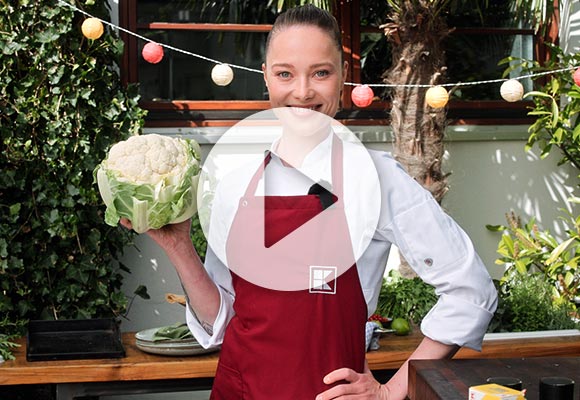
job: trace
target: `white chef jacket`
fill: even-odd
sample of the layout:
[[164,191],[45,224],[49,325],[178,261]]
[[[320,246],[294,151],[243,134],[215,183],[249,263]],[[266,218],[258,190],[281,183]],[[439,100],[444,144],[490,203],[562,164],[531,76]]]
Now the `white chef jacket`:
[[[480,350],[483,337],[497,305],[497,293],[486,268],[477,254],[469,237],[441,208],[428,191],[409,176],[398,162],[385,152],[368,150],[376,169],[380,186],[380,211],[376,228],[368,245],[357,259],[357,269],[369,317],[376,308],[391,245],[395,244],[416,273],[427,283],[434,286],[439,300],[421,322],[421,330],[424,335],[441,343],[458,345]],[[331,182],[331,166],[330,161],[332,134],[305,157],[300,170],[284,166],[272,150],[272,159],[265,170],[266,189],[263,184],[256,189],[267,195],[289,195],[306,194],[313,181],[306,176]],[[223,262],[225,243],[221,249],[208,248],[205,261],[205,267],[220,293],[220,307],[210,336],[187,306],[186,319],[191,332],[204,348],[216,347],[222,343],[226,326],[234,314],[233,306],[235,295],[230,272]],[[220,219],[211,222],[211,229],[227,231],[237,210],[238,200],[244,193],[250,178],[255,172],[256,168],[249,168],[250,174],[243,178],[237,177],[228,181],[228,201],[221,204],[219,185],[214,200],[214,207],[220,207]],[[347,184],[361,179],[354,160],[347,158],[350,145],[343,141],[345,155],[344,176],[344,197],[347,205],[349,196],[360,196],[355,185]],[[355,223],[355,216],[347,208],[345,212],[349,226]],[[232,200],[232,190],[239,195]]]

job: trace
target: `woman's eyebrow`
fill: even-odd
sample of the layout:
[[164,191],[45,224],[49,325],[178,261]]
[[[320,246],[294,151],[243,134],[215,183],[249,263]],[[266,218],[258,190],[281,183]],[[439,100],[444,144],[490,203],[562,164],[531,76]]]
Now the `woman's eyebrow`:
[[[310,69],[314,69],[323,67],[330,68],[334,68],[334,67],[333,63],[329,62],[324,62],[322,63],[317,63],[309,66]],[[283,68],[293,68],[295,67],[291,64],[287,63],[274,63],[273,65],[272,63],[272,68],[276,67]]]
[[274,63],[273,65],[272,63],[272,68],[276,67],[283,68],[293,68],[293,66],[291,64],[287,63]]
[[334,68],[334,64],[330,62],[322,62],[324,63],[319,63],[311,65],[310,68],[314,69],[323,67],[330,68]]

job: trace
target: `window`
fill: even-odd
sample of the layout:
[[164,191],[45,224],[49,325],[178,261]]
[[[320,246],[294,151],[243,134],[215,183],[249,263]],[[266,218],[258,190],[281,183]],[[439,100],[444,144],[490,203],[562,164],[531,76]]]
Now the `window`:
[[[210,126],[230,125],[256,111],[268,108],[267,91],[260,73],[238,69],[234,69],[235,78],[229,86],[220,87],[212,83],[210,76],[214,63],[175,51],[166,51],[163,60],[158,64],[148,64],[140,56],[144,41],[125,34],[126,49],[123,71],[126,82],[139,82],[143,106],[149,110],[147,126]],[[237,2],[225,0],[211,1],[180,0],[171,2],[156,0],[120,0],[121,25],[132,31],[158,42],[192,53],[259,71],[263,60],[266,37],[277,14],[275,6],[266,1],[251,1]],[[449,26],[456,27],[445,42],[448,69],[447,80],[453,82],[472,82],[499,78],[504,69],[496,63],[509,55],[526,58],[540,57],[538,44],[533,30],[516,26],[503,0],[489,0],[492,11],[480,15],[471,8],[456,11],[447,17]],[[337,2],[336,16],[342,29],[345,55],[350,65],[347,82],[382,83],[382,76],[389,67],[391,60],[390,46],[379,26],[385,22],[387,2],[375,0],[352,0],[348,2]],[[499,83],[455,88],[447,116],[456,123],[518,123],[526,117],[525,102],[508,103],[499,98]],[[351,87],[347,86],[343,94],[342,109],[337,117],[347,123],[364,124],[384,123],[388,120],[389,104],[389,89],[375,88],[375,92],[381,99],[366,109],[355,108],[350,99]]]
[[[459,8],[446,17],[448,26],[454,28],[443,44],[446,58],[447,74],[447,82],[478,82],[501,78],[506,66],[498,66],[498,61],[510,56],[532,59],[540,57],[533,28],[520,28],[509,11],[509,2],[502,0],[489,0],[489,7],[485,13],[479,13],[471,4],[463,9]],[[448,119],[456,123],[518,123],[527,119],[526,102],[507,103],[499,96],[500,83],[453,87],[448,112]],[[360,67],[354,78],[363,83],[380,83],[385,73],[391,65],[391,46],[380,27],[385,21],[384,15],[388,12],[386,2],[379,2],[372,0],[360,0],[360,40],[353,51],[360,55]],[[389,89],[379,89],[374,91],[383,101],[374,103],[373,108],[388,108]],[[526,90],[531,89],[531,81],[522,81]]]
[[[126,35],[127,48],[124,67],[126,82],[139,82],[142,105],[149,110],[148,125],[175,126],[232,124],[227,120],[237,120],[246,117],[249,112],[268,108],[267,93],[261,73],[234,69],[235,78],[229,86],[219,87],[211,81],[211,70],[215,64],[182,52],[166,51],[163,60],[157,64],[150,64],[139,57],[145,41]],[[214,1],[210,2],[186,0],[168,2],[155,0],[126,0],[120,2],[120,20],[129,30],[157,42],[169,45],[186,52],[260,71],[264,52],[266,37],[277,15],[273,7],[266,7],[266,2],[258,1],[248,2]]]

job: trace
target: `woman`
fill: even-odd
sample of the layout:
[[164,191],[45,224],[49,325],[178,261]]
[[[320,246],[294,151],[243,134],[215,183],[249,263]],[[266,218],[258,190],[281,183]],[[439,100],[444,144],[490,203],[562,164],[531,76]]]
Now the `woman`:
[[[461,345],[480,349],[483,335],[495,309],[497,298],[491,279],[466,235],[439,207],[432,197],[408,176],[393,159],[383,153],[373,152],[372,157],[379,175],[382,202],[376,230],[368,247],[352,266],[336,279],[336,293],[332,296],[301,291],[278,291],[259,287],[228,270],[210,248],[203,266],[189,238],[190,221],[147,232],[165,251],[176,268],[188,299],[187,319],[191,330],[203,346],[223,346],[211,397],[217,399],[344,399],[348,398],[385,399],[405,399],[407,392],[407,361],[385,385],[377,382],[370,372],[364,358],[364,322],[376,306],[386,259],[392,243],[396,244],[420,276],[436,287],[440,300],[421,324],[425,338],[410,357],[423,359],[451,357]],[[348,65],[343,61],[340,33],[334,17],[314,6],[303,6],[288,11],[278,18],[268,38],[264,76],[273,108],[289,107],[313,110],[331,117],[337,112]],[[264,162],[265,168],[257,172],[244,195],[251,199],[257,182],[265,171],[275,177],[278,172],[291,175],[296,167],[305,166],[321,148],[331,149],[333,195],[341,190],[342,168],[338,161],[343,148],[333,136],[323,132],[304,136],[301,141],[281,139]],[[282,229],[277,233],[267,234],[266,240],[274,242],[323,210],[321,195],[307,194],[307,188],[295,182],[285,189],[283,184],[265,193],[267,201],[265,225]],[[230,233],[239,240],[251,221],[241,205],[236,214]],[[345,227],[340,201],[334,198],[339,220],[339,226]],[[315,244],[331,251],[337,246],[322,239]],[[229,238],[227,246],[236,249],[235,239]],[[306,215],[295,213],[297,209],[308,210]],[[339,237],[346,232],[338,228]]]

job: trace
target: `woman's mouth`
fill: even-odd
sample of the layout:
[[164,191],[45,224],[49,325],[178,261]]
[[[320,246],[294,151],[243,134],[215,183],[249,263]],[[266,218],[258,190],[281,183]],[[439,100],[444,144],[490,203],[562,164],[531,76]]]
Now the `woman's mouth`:
[[304,116],[308,115],[312,113],[312,111],[318,111],[321,107],[321,105],[310,105],[306,106],[290,105],[291,106],[286,106],[290,108],[292,113],[299,116]]

